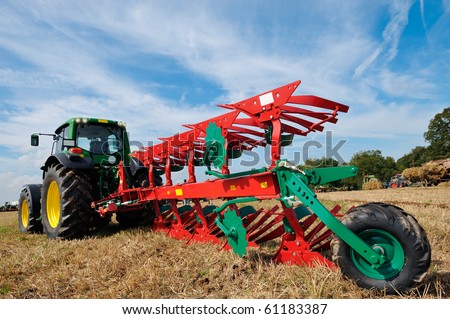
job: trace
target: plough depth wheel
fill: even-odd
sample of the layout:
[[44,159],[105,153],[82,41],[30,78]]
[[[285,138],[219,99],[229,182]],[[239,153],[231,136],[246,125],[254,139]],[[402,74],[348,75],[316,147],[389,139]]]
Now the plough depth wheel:
[[364,259],[339,238],[334,238],[331,245],[333,250],[333,261],[336,262],[345,276],[356,281],[358,285],[364,288],[374,288],[378,290],[384,290],[388,293],[394,293],[404,291],[410,288],[422,278],[429,266],[431,258],[431,253],[428,240],[423,230],[417,222],[409,215],[396,206],[378,203],[370,203],[350,210],[341,221],[345,225],[385,258],[385,262],[378,268],[374,268]]

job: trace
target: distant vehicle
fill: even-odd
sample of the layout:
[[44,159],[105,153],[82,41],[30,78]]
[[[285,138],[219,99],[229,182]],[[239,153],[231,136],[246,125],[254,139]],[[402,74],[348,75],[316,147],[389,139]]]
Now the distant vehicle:
[[409,186],[409,180],[402,176],[402,174],[395,174],[391,179],[389,183],[389,187],[392,188],[400,188]]
[[0,211],[16,211],[18,208],[18,201],[11,201],[9,202],[5,202],[5,205],[1,207],[0,206]]

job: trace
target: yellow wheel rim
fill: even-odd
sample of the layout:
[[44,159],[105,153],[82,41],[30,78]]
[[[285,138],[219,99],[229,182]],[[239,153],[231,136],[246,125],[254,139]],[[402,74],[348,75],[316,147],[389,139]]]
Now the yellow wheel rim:
[[49,223],[52,228],[56,228],[58,226],[60,219],[61,215],[60,202],[60,194],[58,185],[56,181],[52,181],[48,189],[47,198],[46,210]]
[[24,200],[21,205],[21,219],[23,227],[26,228],[28,227],[29,217],[28,201],[26,200]]

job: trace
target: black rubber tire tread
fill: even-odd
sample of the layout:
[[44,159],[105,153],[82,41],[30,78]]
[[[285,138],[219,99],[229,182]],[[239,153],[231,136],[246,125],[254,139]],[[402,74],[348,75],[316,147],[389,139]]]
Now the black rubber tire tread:
[[[83,237],[93,225],[96,212],[91,208],[90,204],[92,200],[92,188],[90,176],[86,171],[67,168],[60,164],[53,164],[46,171],[43,183],[41,203],[42,205],[42,221],[47,238],[75,239]],[[51,227],[46,212],[48,187],[52,181],[56,181],[58,185],[60,193],[61,211],[61,217],[58,225],[54,228]]]
[[149,187],[150,183],[149,184],[148,174],[148,170],[144,169],[139,169],[135,174],[133,177],[133,185],[135,188],[144,187]]
[[[148,169],[140,168],[142,169],[137,170],[134,176],[133,177],[133,185],[135,188],[144,187],[149,187],[150,183],[148,177]],[[161,186],[162,184],[162,179],[159,175],[155,174],[154,175],[153,174],[154,182],[156,186]]]
[[351,248],[343,241],[339,238],[335,236],[331,242],[332,254],[332,259],[340,268],[344,276],[355,281],[360,287],[370,289],[383,290],[389,294],[393,294],[407,291],[420,281],[426,273],[429,267],[431,259],[431,249],[427,238],[423,229],[412,216],[405,212],[399,207],[382,203],[369,203],[350,210],[340,221],[356,234],[368,229],[376,229],[386,231],[397,239],[402,246],[405,256],[405,261],[402,270],[395,276],[386,280],[371,278],[361,273],[352,262],[350,255]]
[[[424,258],[418,261],[418,266],[428,269],[431,263],[431,248],[428,239],[424,230],[413,215],[409,214],[399,207],[394,205],[390,205],[382,203],[373,203],[375,204],[388,206],[399,215],[399,220],[404,220],[401,218],[405,218],[408,222],[409,230],[414,232],[416,234],[417,242],[414,243],[414,245],[420,245],[422,250],[427,253],[427,258]],[[422,277],[416,278],[416,282],[420,282],[426,273],[424,273]]]
[[[21,233],[43,233],[43,228],[40,217],[41,217],[41,205],[40,201],[41,195],[41,190],[42,184],[28,184],[24,185],[21,191],[18,204],[18,220],[19,228]],[[28,224],[26,228],[23,224],[21,216],[22,212],[22,203],[27,200],[28,212],[29,213],[28,220]]]
[[[116,213],[116,219],[119,224],[125,228],[151,225],[155,217],[152,206],[152,202],[141,210],[128,212]],[[136,188],[149,186],[148,174],[148,170],[144,169],[138,170],[133,178],[134,180],[134,185]],[[154,174],[154,181],[156,186],[162,186],[162,180],[160,176]]]

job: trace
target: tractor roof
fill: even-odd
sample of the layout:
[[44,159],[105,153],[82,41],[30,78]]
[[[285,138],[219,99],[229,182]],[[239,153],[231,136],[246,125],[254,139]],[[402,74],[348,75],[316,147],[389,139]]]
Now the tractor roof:
[[98,123],[102,124],[111,125],[115,126],[116,125],[124,127],[126,124],[123,122],[111,120],[94,118],[78,117],[73,117],[75,118],[71,118],[58,127],[55,131],[56,135],[57,134],[62,130],[62,128],[67,126],[81,123],[85,124],[89,123],[90,124],[98,124]]

